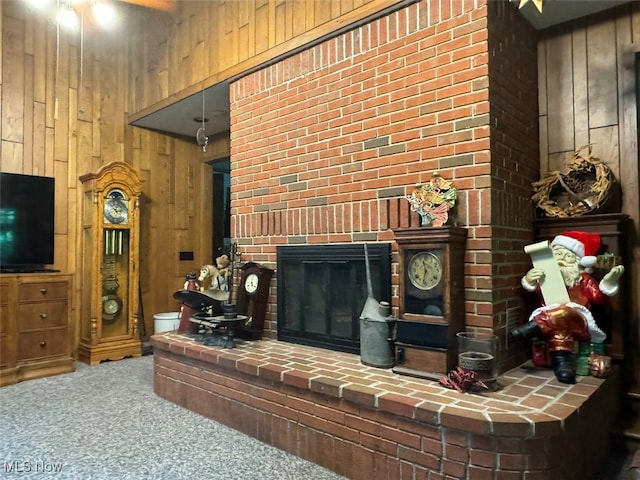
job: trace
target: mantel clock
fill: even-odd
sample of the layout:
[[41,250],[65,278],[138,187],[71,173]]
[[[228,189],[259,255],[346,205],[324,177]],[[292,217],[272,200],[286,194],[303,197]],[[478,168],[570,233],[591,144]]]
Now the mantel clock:
[[139,204],[142,182],[134,169],[124,162],[112,162],[101,167],[97,172],[80,176],[83,187],[82,251],[83,255],[81,307],[81,335],[78,354],[79,360],[93,365],[105,360],[117,360],[126,357],[136,357],[141,355],[141,343],[138,324]]
[[396,365],[393,370],[397,373],[436,379],[455,367],[457,363],[457,347],[456,334],[464,329],[465,321],[464,268],[465,245],[467,234],[466,228],[445,226],[398,229],[394,231],[399,253],[399,317],[396,327],[396,340],[395,347]]
[[254,262],[248,262],[240,268],[240,280],[237,293],[237,312],[248,317],[247,322],[241,326],[239,333],[241,337],[251,340],[256,340],[262,337],[269,293],[269,289],[270,281],[274,273],[274,270]]

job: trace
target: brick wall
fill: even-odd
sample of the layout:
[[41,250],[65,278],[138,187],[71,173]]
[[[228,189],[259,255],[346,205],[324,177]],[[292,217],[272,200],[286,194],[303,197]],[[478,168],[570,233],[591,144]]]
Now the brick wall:
[[[392,228],[417,225],[418,220],[402,197],[416,183],[429,181],[435,171],[454,182],[459,191],[459,222],[469,229],[466,263],[467,324],[472,327],[497,330],[505,326],[505,308],[518,302],[519,278],[524,271],[511,266],[511,253],[520,258],[525,236],[530,235],[530,206],[526,187],[530,171],[514,182],[519,163],[534,151],[538,142],[522,141],[521,123],[533,128],[537,118],[535,90],[535,75],[525,82],[500,81],[500,73],[510,79],[513,71],[535,69],[535,51],[528,38],[518,39],[529,32],[512,5],[461,0],[454,2],[420,1],[298,53],[238,80],[231,86],[232,232],[245,259],[275,265],[276,245],[376,241],[393,241]],[[268,312],[267,328],[275,332],[275,287]],[[530,105],[515,105],[519,112],[505,108],[520,96]],[[394,303],[397,307],[397,269],[393,264]],[[492,94],[493,83],[510,96]],[[494,197],[493,188],[502,186],[500,197]],[[511,210],[500,210],[506,202]],[[516,130],[517,138],[508,137]]]
[[[475,283],[472,291],[478,307],[486,302],[486,298],[490,298],[494,330],[505,336],[509,328],[508,322],[520,322],[527,313],[520,305],[520,277],[531,267],[530,258],[524,253],[523,246],[533,242],[532,227],[534,208],[530,198],[532,192],[531,183],[539,179],[539,164],[537,44],[536,33],[513,6],[505,2],[490,2],[488,20],[490,118],[491,127],[491,155],[492,175],[490,192],[491,258],[492,268],[488,291]],[[522,360],[520,347],[509,352],[508,364],[513,365]],[[507,318],[509,310],[515,314],[511,319]],[[467,323],[473,322],[468,313]]]

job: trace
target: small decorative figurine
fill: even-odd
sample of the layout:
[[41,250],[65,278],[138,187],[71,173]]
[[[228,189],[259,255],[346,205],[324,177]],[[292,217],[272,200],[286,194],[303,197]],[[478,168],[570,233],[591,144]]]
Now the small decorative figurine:
[[[200,274],[198,280],[201,285],[201,292],[220,300],[226,300],[229,295],[229,289],[228,280],[230,261],[228,255],[224,254],[216,258],[216,265],[203,265],[200,270]],[[210,281],[209,287],[204,287],[206,279]]]
[[418,184],[411,194],[404,197],[410,202],[412,210],[418,212],[421,218],[421,226],[441,227],[446,224],[449,219],[449,212],[455,205],[457,197],[457,190],[453,187],[451,182],[446,180],[435,171],[432,179],[429,183],[422,185]]
[[[575,340],[600,344],[604,342],[606,335],[598,326],[590,309],[592,305],[606,305],[609,296],[615,295],[619,289],[618,282],[625,269],[622,265],[613,266],[599,283],[591,274],[597,260],[596,254],[600,248],[601,241],[599,234],[577,231],[569,231],[556,236],[551,243],[551,251],[567,291],[569,301],[562,303],[551,303],[545,298],[546,304],[534,310],[529,317],[529,322],[511,330],[510,334],[515,337],[530,338],[536,337],[545,341],[551,355],[552,367],[556,377],[560,382],[570,384],[575,383],[575,371],[571,361]],[[536,266],[528,271],[521,281],[523,288],[531,292],[540,290],[540,286],[544,283],[547,273],[551,273],[553,265],[548,265],[549,272]]]

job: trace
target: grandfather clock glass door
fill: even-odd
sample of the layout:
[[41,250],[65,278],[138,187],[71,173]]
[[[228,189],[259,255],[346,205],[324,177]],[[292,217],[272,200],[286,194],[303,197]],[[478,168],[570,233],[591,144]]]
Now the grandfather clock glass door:
[[141,181],[136,171],[124,162],[111,162],[97,171],[80,177],[84,188],[83,223],[83,285],[81,310],[82,314],[81,337],[78,352],[79,359],[93,365],[105,360],[116,360],[126,357],[141,356],[138,317],[138,289],[139,197],[141,193]]
[[121,318],[128,310],[128,300],[127,295],[129,284],[129,229],[106,228],[104,232],[104,237],[103,241],[105,249],[101,266],[103,296],[102,303],[102,337],[106,338],[117,337],[123,335],[127,335],[128,323]]

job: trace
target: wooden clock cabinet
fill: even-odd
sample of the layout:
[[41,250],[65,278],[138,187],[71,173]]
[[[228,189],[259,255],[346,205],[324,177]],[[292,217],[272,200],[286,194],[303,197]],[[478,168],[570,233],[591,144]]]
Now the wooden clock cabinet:
[[395,342],[395,373],[431,379],[437,379],[457,365],[457,347],[456,334],[465,329],[464,262],[467,230],[461,227],[445,226],[398,229],[394,231],[399,253],[399,318],[396,323]]
[[65,274],[55,273],[27,273],[23,274],[0,274],[0,386],[12,384],[22,381],[74,371],[71,343],[72,331],[70,327],[71,311],[71,277]]
[[141,357],[142,347],[138,327],[139,305],[139,199],[142,189],[142,182],[136,171],[129,165],[123,162],[110,162],[96,171],[79,177],[83,185],[82,236],[82,290],[80,310],[80,340],[78,350],[78,359],[92,365],[108,360],[117,360],[127,357]]

